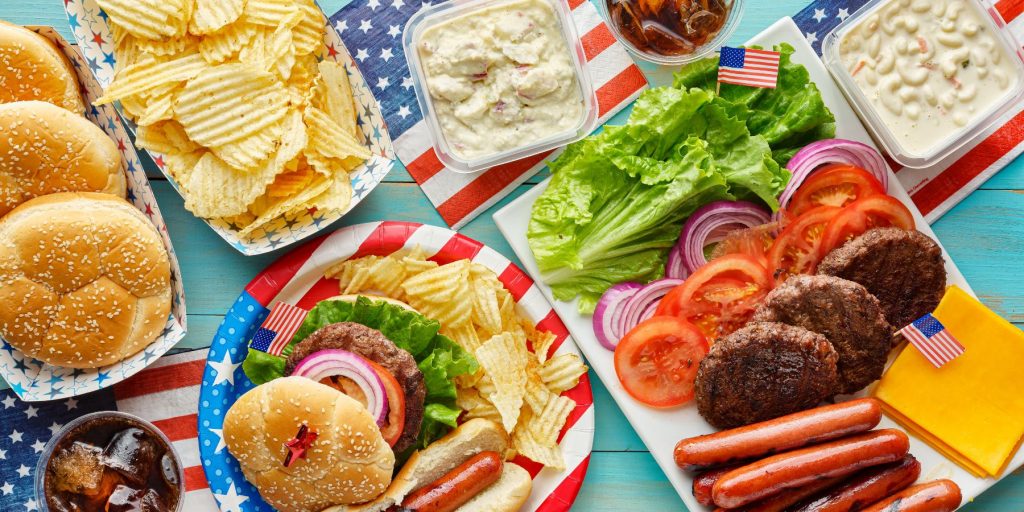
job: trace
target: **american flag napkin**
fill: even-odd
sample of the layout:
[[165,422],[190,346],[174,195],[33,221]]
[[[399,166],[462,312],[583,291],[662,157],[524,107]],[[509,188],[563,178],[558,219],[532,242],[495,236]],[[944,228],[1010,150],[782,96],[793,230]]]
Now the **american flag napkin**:
[[[33,486],[37,461],[46,443],[68,421],[89,413],[104,410],[117,410],[141,417],[153,423],[171,440],[184,466],[186,495],[182,510],[199,512],[216,511],[218,507],[208,486],[200,461],[197,428],[197,409],[207,350],[201,349],[164,357],[132,377],[111,387],[75,398],[49,402],[23,402],[10,390],[0,391],[0,499],[0,511],[38,511],[43,507],[35,499]],[[222,367],[223,371],[233,373],[236,368]]]
[[[1012,108],[991,127],[965,146],[931,167],[916,169],[894,167],[897,177],[928,222],[934,222],[1024,151],[1024,102]],[[821,54],[821,42],[832,29],[862,6],[869,0],[816,0],[794,16],[794,20],[819,55]],[[1018,41],[1024,41],[1024,0],[999,0],[985,4],[994,4],[994,9],[1005,21],[1010,31]]]
[[[402,47],[402,32],[409,18],[421,8],[430,5],[430,1],[412,0],[356,0],[331,17],[331,23],[341,36],[379,102],[398,156],[447,224],[455,229],[460,228],[545,166],[544,161],[552,157],[553,153],[545,153],[471,174],[460,174],[444,167],[433,151],[426,123],[417,105],[411,76]],[[647,86],[647,81],[621,44],[617,42],[593,4],[586,0],[568,0],[574,22],[584,48],[599,107],[599,123],[603,122],[627,105]]]

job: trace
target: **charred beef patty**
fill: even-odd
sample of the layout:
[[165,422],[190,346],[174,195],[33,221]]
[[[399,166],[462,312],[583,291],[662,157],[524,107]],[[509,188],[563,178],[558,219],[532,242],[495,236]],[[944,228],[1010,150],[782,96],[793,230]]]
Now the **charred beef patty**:
[[809,408],[835,394],[839,384],[837,369],[838,356],[832,345],[821,335],[805,329],[779,323],[762,322],[750,324],[716,341],[709,353],[700,364],[695,385],[698,412],[712,425],[721,429],[735,427],[770,419]]
[[754,322],[777,322],[799,327],[821,334],[832,344],[838,354],[839,393],[853,393],[881,377],[891,345],[892,329],[886,320],[878,300],[859,284],[833,276],[801,276],[793,276],[771,292],[752,317]]
[[392,449],[398,454],[416,442],[419,433],[424,411],[424,405],[426,389],[423,375],[412,355],[408,352],[399,348],[379,331],[357,323],[342,322],[324,326],[311,334],[297,345],[286,361],[285,375],[291,375],[298,363],[311,354],[324,349],[342,349],[359,355],[376,363],[390,372],[395,378],[404,391],[406,409],[404,426],[401,436]]
[[935,309],[944,293],[946,285],[946,273],[941,250],[934,240],[916,230],[904,230],[897,228],[879,228],[873,229],[835,249],[824,258],[818,267],[818,274],[837,276],[861,284],[879,300],[887,320],[895,329],[899,329]]

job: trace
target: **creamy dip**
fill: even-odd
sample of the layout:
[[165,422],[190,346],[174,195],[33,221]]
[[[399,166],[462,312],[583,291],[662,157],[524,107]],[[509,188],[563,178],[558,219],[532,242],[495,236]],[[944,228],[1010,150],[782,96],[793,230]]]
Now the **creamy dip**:
[[454,154],[462,159],[476,159],[527,145],[549,136],[575,129],[583,118],[584,106],[575,68],[553,7],[545,0],[516,0],[470,12],[426,29],[416,45],[436,117],[444,137]]
[[974,3],[961,0],[890,0],[851,28],[841,39],[839,47],[840,59],[881,119],[908,154],[927,155],[1011,95],[1018,79],[1010,55],[995,37],[989,24],[982,21],[982,14]]

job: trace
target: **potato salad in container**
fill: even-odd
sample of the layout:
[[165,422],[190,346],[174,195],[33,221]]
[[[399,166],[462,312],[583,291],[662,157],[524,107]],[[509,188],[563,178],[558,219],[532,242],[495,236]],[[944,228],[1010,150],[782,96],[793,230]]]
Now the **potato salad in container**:
[[405,50],[414,71],[413,76],[420,107],[431,128],[436,154],[445,165],[457,171],[471,172],[549,150],[578,139],[593,129],[596,116],[596,104],[578,38],[566,7],[555,0],[499,0],[479,2],[449,2],[422,10],[410,20],[406,31]]
[[822,47],[826,64],[853,105],[878,140],[895,160],[908,167],[926,167],[953,152],[986,128],[1024,93],[1024,65],[1014,49],[1020,47],[1005,30],[1003,22],[979,0],[877,0],[869,3],[830,33]]

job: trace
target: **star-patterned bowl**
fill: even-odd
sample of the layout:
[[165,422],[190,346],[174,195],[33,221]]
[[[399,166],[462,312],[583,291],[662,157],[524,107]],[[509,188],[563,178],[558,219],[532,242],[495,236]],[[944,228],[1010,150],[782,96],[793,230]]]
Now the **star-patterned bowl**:
[[[232,246],[245,255],[262,254],[294,243],[319,232],[351,210],[381,182],[394,165],[396,158],[380,107],[337,32],[328,24],[325,16],[325,37],[320,58],[327,59],[343,64],[348,74],[357,107],[357,122],[365,145],[370,149],[373,156],[362,165],[350,172],[353,195],[351,203],[345,212],[330,214],[311,212],[294,219],[279,218],[245,238],[238,235],[241,227],[219,219],[202,219],[219,235]],[[116,61],[108,18],[94,0],[64,0],[64,6],[71,30],[78,42],[89,69],[104,89],[113,81]],[[151,151],[146,151],[179,193],[179,187],[166,172],[163,154]]]
[[[98,369],[87,370],[64,368],[47,364],[23,354],[0,337],[0,374],[20,398],[27,401],[57,400],[76,396],[110,386],[127,378],[154,362],[185,336],[187,327],[185,301],[179,265],[153,192],[143,171],[142,165],[120,117],[110,105],[91,107],[85,116],[101,128],[115,142],[122,156],[122,169],[127,179],[127,200],[147,216],[157,229],[167,250],[171,267],[172,308],[163,331],[155,341],[141,352],[120,362]],[[26,27],[54,42],[61,52],[67,56],[75,69],[83,97],[89,105],[103,93],[94,76],[85,70],[90,64],[77,45],[70,45],[51,27]]]

